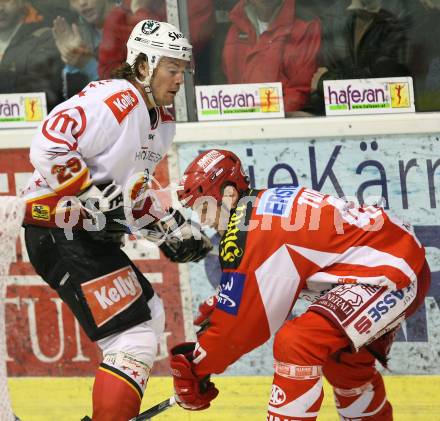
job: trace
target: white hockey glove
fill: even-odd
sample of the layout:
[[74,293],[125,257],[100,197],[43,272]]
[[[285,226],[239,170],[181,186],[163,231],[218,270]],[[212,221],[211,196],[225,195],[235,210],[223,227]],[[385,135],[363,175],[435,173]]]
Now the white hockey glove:
[[149,240],[157,244],[161,250],[171,261],[179,263],[197,262],[204,258],[212,249],[212,245],[210,240],[201,229],[199,225],[190,220],[186,220],[182,214],[178,211],[170,208],[170,214],[160,220],[141,230],[142,234]]
[[114,231],[125,232],[126,230],[123,192],[121,186],[112,181],[110,184],[99,186],[93,185],[78,196],[81,203],[82,211],[85,217],[90,219],[90,227],[89,231]]

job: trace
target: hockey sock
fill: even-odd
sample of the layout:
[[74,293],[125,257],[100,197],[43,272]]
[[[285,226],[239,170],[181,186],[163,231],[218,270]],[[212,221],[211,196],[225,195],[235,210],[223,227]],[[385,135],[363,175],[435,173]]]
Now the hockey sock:
[[[268,410],[267,421],[315,421],[323,399],[322,381],[320,375],[309,378],[298,376],[301,378],[286,377],[275,373]],[[301,368],[314,370],[317,367],[298,367],[296,368]]]
[[344,389],[334,387],[334,397],[338,412],[341,420],[348,421],[393,421],[392,408],[386,397],[385,389],[382,377],[377,372],[372,381],[356,388]]
[[95,380],[93,388],[93,421],[126,421],[138,415],[144,390],[149,376],[149,367],[131,358],[126,354],[106,355],[103,363],[99,367],[95,376]]

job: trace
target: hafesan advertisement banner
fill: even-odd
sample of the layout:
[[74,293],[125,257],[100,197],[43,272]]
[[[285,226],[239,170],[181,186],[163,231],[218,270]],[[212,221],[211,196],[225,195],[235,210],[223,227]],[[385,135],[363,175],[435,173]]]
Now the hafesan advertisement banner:
[[353,79],[349,80],[332,80],[324,81],[324,97],[325,101],[326,115],[346,115],[369,114],[400,113],[404,113],[415,112],[413,85],[412,77],[397,77],[392,78]]
[[267,118],[279,118],[284,117],[284,109],[282,89],[282,85],[278,82],[273,83],[241,84],[202,86],[196,86],[196,96],[198,116],[199,121],[218,120],[231,120],[244,119]]

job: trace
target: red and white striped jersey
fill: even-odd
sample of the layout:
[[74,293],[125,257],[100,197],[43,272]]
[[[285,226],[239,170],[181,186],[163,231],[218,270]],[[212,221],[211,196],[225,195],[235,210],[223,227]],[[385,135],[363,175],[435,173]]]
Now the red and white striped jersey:
[[122,79],[91,82],[78,94],[55,107],[41,125],[31,144],[30,158],[35,170],[27,186],[22,193],[27,202],[27,209],[25,222],[40,225],[54,226],[54,213],[57,202],[62,196],[74,196],[93,183],[98,185],[108,183],[113,180],[124,187],[130,178],[137,173],[142,173],[146,179],[152,174],[156,165],[164,157],[170,146],[175,134],[175,124],[172,116],[165,108],[160,107],[155,110],[157,118],[152,122],[146,105],[140,93],[134,85]]
[[282,325],[290,313],[300,293],[314,294],[341,284],[365,284],[400,289],[415,281],[425,262],[425,251],[408,226],[386,214],[382,208],[374,207],[356,208],[343,200],[308,189],[297,187],[283,187],[252,192],[246,198],[242,198],[230,218],[227,231],[220,242],[220,261],[223,269],[218,296],[218,303],[210,318],[210,327],[199,337],[194,359],[196,374],[203,376],[210,373],[220,373],[240,357],[268,340]]

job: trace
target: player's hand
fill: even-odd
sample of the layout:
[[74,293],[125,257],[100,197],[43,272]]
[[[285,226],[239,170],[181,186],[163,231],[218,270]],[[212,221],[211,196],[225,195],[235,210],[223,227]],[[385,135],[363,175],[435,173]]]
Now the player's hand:
[[55,42],[62,59],[65,63],[75,67],[82,68],[93,56],[93,52],[88,48],[83,40],[78,27],[76,24],[69,25],[65,18],[59,16],[54,19],[52,31]]
[[91,231],[99,230],[112,231],[126,231],[124,204],[123,192],[121,186],[113,181],[109,184],[98,186],[93,185],[79,195],[78,198],[81,203],[81,211],[85,219],[90,219],[95,228]]
[[[185,219],[183,215],[178,211],[170,208],[170,214],[146,229],[152,234],[156,232],[159,240],[157,243],[164,255],[174,262],[180,263],[197,262],[204,258],[213,248],[210,240],[197,224]],[[153,237],[147,234],[147,238]]]
[[209,408],[211,401],[216,398],[219,392],[213,383],[209,380],[209,376],[202,379],[194,374],[192,361],[192,353],[196,343],[183,343],[176,346],[170,350],[171,355],[170,362],[171,372],[173,376],[173,381],[175,394],[178,405],[187,410],[203,410]]
[[218,300],[217,296],[213,295],[201,303],[198,308],[199,313],[193,322],[194,325],[200,327],[198,334],[202,333],[209,325],[209,319],[217,304]]

